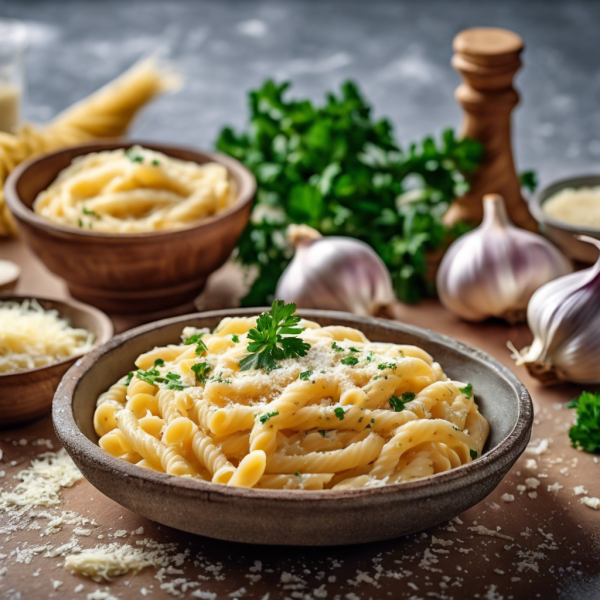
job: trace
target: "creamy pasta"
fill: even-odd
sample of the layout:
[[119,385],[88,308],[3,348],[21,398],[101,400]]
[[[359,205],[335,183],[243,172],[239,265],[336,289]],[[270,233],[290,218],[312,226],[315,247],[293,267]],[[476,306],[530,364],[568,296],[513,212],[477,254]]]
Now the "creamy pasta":
[[235,199],[235,185],[224,166],[214,162],[202,164],[176,159],[161,153],[137,146],[129,148],[88,154],[74,159],[47,188],[38,195],[33,206],[36,213],[51,221],[76,228],[98,232],[127,234],[166,230],[188,227],[197,221],[218,213],[229,207]]
[[391,484],[429,476],[466,464],[481,454],[490,429],[487,420],[480,414],[470,384],[449,380],[429,354],[415,346],[371,342],[357,329],[339,326],[323,327],[303,319],[298,326],[306,328],[297,336],[310,347],[304,356],[279,359],[277,367],[268,372],[263,368],[240,369],[240,361],[249,356],[249,332],[256,327],[257,318],[225,318],[213,333],[186,328],[181,337],[189,343],[156,348],[140,356],[135,363],[139,369],[111,386],[98,400],[93,422],[102,448],[114,456],[149,469],[228,485],[271,489],[334,490]]
[[94,339],[93,334],[85,329],[71,327],[68,321],[60,316],[56,310],[45,310],[36,300],[24,300],[23,302],[9,301],[0,301],[0,375],[45,366],[90,351]]

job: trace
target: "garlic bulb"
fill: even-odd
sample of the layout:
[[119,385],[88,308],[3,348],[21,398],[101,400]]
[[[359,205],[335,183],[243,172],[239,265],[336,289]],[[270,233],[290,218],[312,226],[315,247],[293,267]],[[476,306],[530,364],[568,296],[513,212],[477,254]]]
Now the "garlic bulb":
[[548,282],[572,271],[571,264],[554,245],[541,236],[518,228],[512,224],[507,215],[503,198],[495,193],[484,196],[484,216],[482,225],[461,237],[452,244],[442,260],[437,276],[437,290],[441,301],[444,306],[464,319],[471,321],[480,321],[490,317],[498,317],[513,323],[525,320],[525,311],[530,298],[537,289]]
[[[585,384],[600,384],[600,345],[598,341],[600,334],[600,256],[595,264],[590,268],[570,274],[555,280],[541,287],[531,298],[527,311],[528,324],[534,336],[532,345],[513,355],[519,365],[524,364],[532,376],[547,384],[555,383],[562,380]],[[581,240],[591,243],[600,249],[600,241],[586,236],[574,236]]]
[[287,302],[294,302],[299,307],[338,310],[356,313],[364,316],[384,312],[387,307],[396,301],[389,272],[383,262],[373,249],[365,243],[356,239],[341,237],[322,237],[319,232],[305,225],[290,225],[287,234],[289,239],[296,249],[294,257],[280,278],[276,291],[276,297]]

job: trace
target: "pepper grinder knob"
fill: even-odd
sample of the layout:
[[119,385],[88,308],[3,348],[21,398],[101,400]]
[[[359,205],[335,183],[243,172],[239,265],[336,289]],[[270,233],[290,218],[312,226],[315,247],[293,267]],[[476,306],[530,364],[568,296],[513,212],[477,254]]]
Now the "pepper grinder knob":
[[504,197],[509,216],[517,226],[537,232],[537,226],[521,194],[520,182],[515,169],[511,145],[511,114],[520,97],[513,86],[514,75],[521,66],[520,54],[523,48],[523,40],[515,33],[501,28],[471,28],[463,31],[456,36],[453,43],[454,54],[452,64],[462,76],[463,82],[456,90],[455,97],[464,109],[462,135],[479,141],[483,144],[485,152],[483,162],[473,175],[469,192],[453,202],[445,217],[446,224],[450,225],[460,221],[480,223],[483,217],[482,199],[485,194],[496,193]]

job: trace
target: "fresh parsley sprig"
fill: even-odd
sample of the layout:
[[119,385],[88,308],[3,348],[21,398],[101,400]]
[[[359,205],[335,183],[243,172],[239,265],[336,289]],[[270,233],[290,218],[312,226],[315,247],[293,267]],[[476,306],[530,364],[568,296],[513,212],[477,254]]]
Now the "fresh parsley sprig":
[[589,453],[600,453],[600,392],[595,393],[584,391],[579,397],[574,399],[567,404],[566,407],[576,409],[576,420],[574,426],[569,429],[569,436],[574,447],[580,448]]
[[272,304],[271,310],[260,315],[257,320],[257,326],[248,332],[248,338],[251,340],[246,349],[251,353],[239,362],[241,371],[252,369],[262,369],[269,372],[279,367],[278,362],[286,358],[294,358],[305,356],[310,348],[310,345],[297,336],[305,329],[297,326],[301,318],[293,314],[297,306],[293,303],[286,304],[280,300],[275,300]]
[[189,338],[185,339],[183,343],[186,345],[196,344],[196,348],[195,352],[197,356],[201,355],[203,352],[207,351],[207,347],[205,343],[201,339],[205,333],[199,333],[191,336]]

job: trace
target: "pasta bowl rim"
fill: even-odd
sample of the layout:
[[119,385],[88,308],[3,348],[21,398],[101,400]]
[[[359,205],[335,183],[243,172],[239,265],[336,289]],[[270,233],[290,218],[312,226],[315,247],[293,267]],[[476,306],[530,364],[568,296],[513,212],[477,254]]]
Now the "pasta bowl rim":
[[[106,344],[114,336],[114,326],[112,320],[102,311],[92,306],[71,298],[61,298],[23,294],[14,294],[0,294],[0,303],[6,301],[13,301],[33,300],[65,305],[87,314],[96,320],[102,333],[102,340],[94,340],[91,350],[81,355],[76,355],[38,367],[6,373],[0,373],[0,384],[10,378],[16,379],[22,376],[27,376],[33,373],[38,373],[44,370],[62,366],[75,361]],[[59,316],[64,317],[59,308],[52,308],[59,313]]]
[[[31,226],[62,237],[77,236],[92,239],[96,242],[112,242],[116,240],[122,243],[143,241],[154,237],[162,239],[182,236],[212,225],[217,221],[224,219],[244,209],[247,204],[252,202],[256,192],[256,180],[250,170],[238,160],[222,153],[199,149],[190,146],[166,143],[156,141],[121,138],[110,138],[69,146],[36,156],[21,163],[10,173],[5,183],[4,188],[6,202],[11,212]],[[20,179],[30,169],[57,156],[79,151],[73,158],[105,150],[113,150],[130,147],[136,145],[158,151],[170,156],[169,151],[175,150],[188,152],[209,159],[203,162],[214,162],[225,166],[231,177],[234,173],[241,183],[234,203],[225,210],[181,228],[135,233],[100,232],[74,228],[50,221],[39,215],[23,202],[17,190],[17,185]],[[60,171],[55,171],[52,181],[57,177]]]
[[366,325],[373,324],[427,338],[458,351],[474,360],[483,360],[491,364],[496,372],[514,388],[519,402],[518,416],[509,434],[496,445],[474,461],[442,473],[413,481],[349,490],[278,490],[233,487],[156,472],[131,464],[110,455],[89,439],[76,424],[73,408],[73,401],[78,385],[93,368],[98,358],[115,350],[132,338],[172,324],[181,323],[183,327],[187,321],[200,318],[219,318],[254,315],[269,309],[265,307],[216,310],[172,317],[137,327],[113,337],[109,342],[85,355],[66,373],[55,394],[52,410],[55,431],[61,443],[76,462],[86,462],[90,468],[101,470],[126,479],[131,482],[136,480],[171,490],[177,489],[178,494],[189,496],[208,494],[208,500],[244,498],[280,504],[282,500],[291,503],[313,501],[317,504],[324,500],[347,501],[394,495],[402,491],[403,498],[408,500],[442,495],[465,486],[465,478],[473,478],[478,481],[489,477],[498,470],[498,463],[511,462],[511,451],[517,450],[520,455],[530,437],[533,420],[533,408],[529,392],[511,370],[483,351],[471,347],[449,336],[403,323],[333,311],[301,309],[296,313],[307,319],[318,317],[353,322],[358,329]]

